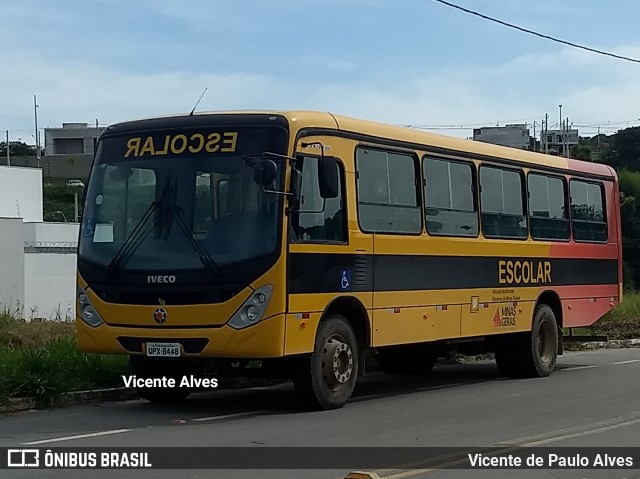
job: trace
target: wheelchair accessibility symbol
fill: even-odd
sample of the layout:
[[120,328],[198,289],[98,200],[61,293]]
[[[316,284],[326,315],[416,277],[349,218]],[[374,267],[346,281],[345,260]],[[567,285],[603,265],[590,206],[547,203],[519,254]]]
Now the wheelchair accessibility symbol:
[[342,270],[341,273],[341,277],[340,288],[343,290],[349,289],[350,285],[350,271],[348,270]]

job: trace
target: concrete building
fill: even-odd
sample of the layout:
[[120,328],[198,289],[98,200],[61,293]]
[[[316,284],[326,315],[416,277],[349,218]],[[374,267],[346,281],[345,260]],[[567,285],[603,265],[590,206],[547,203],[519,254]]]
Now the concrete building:
[[[39,159],[33,156],[25,157],[11,157],[11,166],[42,169],[45,180],[48,184],[51,180],[64,180],[62,183],[69,179],[79,179],[86,183],[89,173],[93,158],[93,155],[57,155],[53,156],[46,156]],[[6,165],[6,157],[0,157],[0,165]]]
[[79,225],[75,223],[43,223],[42,192],[42,173],[40,169],[0,166],[0,271],[0,308],[11,311],[26,319],[72,320],[75,316],[75,290],[77,238]]
[[573,146],[578,145],[579,139],[579,129],[561,129],[559,130],[550,130],[542,131],[540,137],[540,148],[542,152],[563,156],[569,156],[570,151]]
[[522,149],[529,149],[530,143],[530,137],[529,130],[525,124],[512,124],[502,127],[485,127],[474,129],[473,134],[473,140],[515,148]]
[[104,127],[91,126],[87,123],[63,123],[61,128],[45,128],[45,156],[62,155],[93,155],[96,143],[99,136],[104,131]]

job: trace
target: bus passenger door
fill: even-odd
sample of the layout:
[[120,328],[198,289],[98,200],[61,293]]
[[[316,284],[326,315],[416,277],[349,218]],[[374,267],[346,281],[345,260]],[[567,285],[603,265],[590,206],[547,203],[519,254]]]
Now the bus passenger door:
[[347,297],[360,302],[367,311],[372,307],[372,276],[371,251],[372,237],[357,231],[354,201],[349,201],[353,196],[353,189],[345,187],[353,178],[353,173],[347,173],[341,161],[337,162],[339,188],[337,198],[322,198],[319,191],[318,172],[319,156],[297,155],[295,167],[301,179],[296,203],[291,202],[291,210],[287,218],[288,256],[288,308],[285,345],[285,354],[295,354],[313,351],[316,330],[323,313],[334,300]]

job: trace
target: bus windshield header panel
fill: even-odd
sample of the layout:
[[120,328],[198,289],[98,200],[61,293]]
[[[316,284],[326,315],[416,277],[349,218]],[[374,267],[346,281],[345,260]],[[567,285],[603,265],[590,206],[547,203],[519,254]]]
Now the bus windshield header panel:
[[[78,258],[106,268],[106,277],[125,271],[160,271],[201,270],[219,276],[227,266],[245,262],[249,272],[251,260],[277,254],[282,196],[266,192],[253,181],[253,165],[248,157],[268,152],[285,155],[287,143],[287,131],[280,127],[240,126],[225,127],[216,125],[148,131],[132,131],[101,138],[87,189]],[[279,165],[278,174],[270,189],[282,190],[285,165]]]

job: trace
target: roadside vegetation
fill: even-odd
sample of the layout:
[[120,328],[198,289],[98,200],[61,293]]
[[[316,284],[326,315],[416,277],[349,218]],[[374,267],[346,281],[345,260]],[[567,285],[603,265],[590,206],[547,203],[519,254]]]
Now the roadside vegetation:
[[[17,318],[15,312],[0,309],[0,405],[9,402],[11,398],[27,398],[35,400],[39,407],[55,406],[68,392],[122,386],[121,375],[126,374],[128,369],[128,359],[124,356],[85,354],[77,350],[73,323],[56,321],[28,322]],[[611,339],[623,339],[640,338],[640,292],[626,293],[622,303],[591,328],[582,328],[575,334],[605,336]]]
[[608,339],[622,340],[627,339],[640,338],[640,292],[628,292],[623,295],[623,302],[607,314],[591,328],[589,328],[591,334],[596,335],[603,335],[608,337]]
[[43,184],[43,217],[44,221],[59,222],[73,222],[75,218],[75,193],[79,194],[79,216],[82,212],[82,191],[77,191],[73,188],[59,182],[49,185]]
[[76,346],[73,323],[56,321],[28,322],[18,319],[14,313],[5,309],[0,312],[0,404],[6,403],[12,398],[27,398],[34,399],[37,405],[43,407],[55,405],[67,392],[98,388],[122,386],[120,375],[127,372],[127,358],[122,356],[100,355],[91,355],[79,352]]

